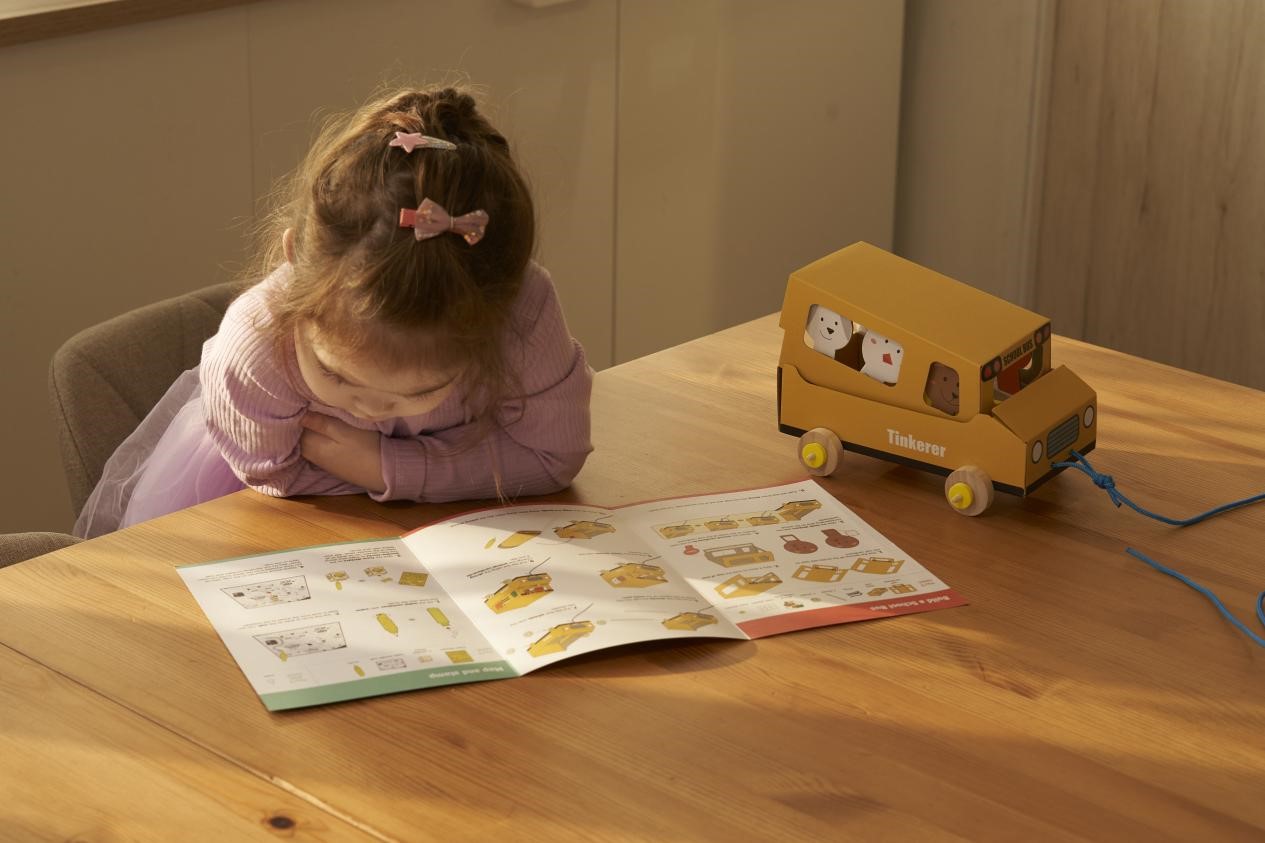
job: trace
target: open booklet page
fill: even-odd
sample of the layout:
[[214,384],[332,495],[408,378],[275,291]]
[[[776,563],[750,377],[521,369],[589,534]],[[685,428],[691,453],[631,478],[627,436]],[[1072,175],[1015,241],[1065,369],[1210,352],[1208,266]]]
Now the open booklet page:
[[810,480],[769,488],[649,502],[614,509],[553,503],[518,505],[472,512],[424,527],[399,539],[352,542],[182,567],[180,573],[267,708],[275,710],[440,685],[516,676],[578,654],[634,642],[691,637],[756,638],[805,628],[963,605],[946,585]]
[[713,607],[717,616],[738,626],[746,638],[755,638],[808,628],[964,605],[965,601],[938,578],[810,479],[782,486],[647,503],[629,509],[629,526],[645,536],[657,554]]
[[476,623],[520,675],[580,653],[638,641],[697,636],[747,638],[740,630],[720,616],[684,576],[667,565],[643,528],[638,529],[629,511],[557,504],[540,504],[472,513],[411,533],[403,541],[464,613]]
[[268,710],[287,709],[395,692],[514,675],[489,643],[396,538],[325,545],[178,568],[179,573]]
[[520,675],[575,654],[638,641],[687,637],[753,638],[817,626],[943,608],[964,603],[946,585],[813,482],[805,481],[772,488],[650,502],[612,510],[551,503],[475,512],[415,531],[403,539],[414,555]]

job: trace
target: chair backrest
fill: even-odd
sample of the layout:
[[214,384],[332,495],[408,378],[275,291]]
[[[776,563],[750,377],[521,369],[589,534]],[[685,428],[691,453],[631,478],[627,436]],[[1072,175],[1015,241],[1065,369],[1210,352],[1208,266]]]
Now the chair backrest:
[[44,532],[16,533],[0,534],[0,568],[46,554],[76,543],[81,540],[68,534]]
[[216,333],[226,308],[242,287],[231,281],[141,307],[82,331],[65,342],[53,355],[49,373],[49,393],[73,509],[77,517],[113,451],[139,424],[181,373],[199,364],[203,342]]

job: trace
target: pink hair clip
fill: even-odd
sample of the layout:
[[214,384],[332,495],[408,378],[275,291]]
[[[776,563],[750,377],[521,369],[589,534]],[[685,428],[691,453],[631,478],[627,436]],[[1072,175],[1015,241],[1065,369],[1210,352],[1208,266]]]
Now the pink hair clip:
[[453,218],[443,207],[426,197],[416,210],[404,208],[400,209],[399,225],[403,228],[413,228],[415,238],[419,241],[450,231],[462,236],[469,245],[474,245],[483,238],[489,219],[487,212],[480,209]]
[[411,153],[415,148],[424,147],[449,150],[456,149],[456,145],[449,141],[418,133],[408,133],[396,131],[395,138],[388,142],[388,146],[402,148],[407,153]]

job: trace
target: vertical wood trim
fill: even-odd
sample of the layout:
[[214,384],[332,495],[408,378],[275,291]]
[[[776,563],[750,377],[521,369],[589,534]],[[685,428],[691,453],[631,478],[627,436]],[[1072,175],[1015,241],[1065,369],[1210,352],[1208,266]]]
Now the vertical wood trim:
[[[1077,338],[1085,338],[1088,259],[1093,221],[1093,197],[1084,184],[1093,181],[1098,159],[1096,153],[1106,32],[1107,6],[1094,0],[1061,0],[1057,3],[1044,162],[1036,266],[1035,310],[1049,317],[1060,333]],[[1068,184],[1074,173],[1076,184]]]
[[1037,260],[1037,308],[1056,320],[1056,329],[1101,345],[1254,386],[1265,384],[1265,237],[1265,51],[1265,5],[1258,0],[1227,0],[1215,3],[1142,3],[1119,0],[1059,0]]
[[895,249],[904,256],[998,296],[1030,307],[1033,299],[1033,269],[1041,178],[1041,153],[1044,138],[1042,102],[1048,89],[1049,45],[1052,41],[1052,0],[1022,0],[1000,4],[992,0],[908,0],[904,38],[898,191]]
[[1019,234],[1020,238],[1017,250],[1019,274],[1016,303],[1029,308],[1035,308],[1037,296],[1037,261],[1047,133],[1047,121],[1050,96],[1058,0],[1038,0],[1033,35],[1033,69],[1026,166]]
[[618,313],[620,252],[621,246],[619,213],[620,194],[619,185],[620,179],[621,95],[624,71],[622,49],[625,6],[623,0],[615,0],[613,57],[614,71],[611,186],[611,246],[608,273],[610,293],[608,320],[609,327],[605,359],[612,365],[618,362],[616,352],[620,342]]

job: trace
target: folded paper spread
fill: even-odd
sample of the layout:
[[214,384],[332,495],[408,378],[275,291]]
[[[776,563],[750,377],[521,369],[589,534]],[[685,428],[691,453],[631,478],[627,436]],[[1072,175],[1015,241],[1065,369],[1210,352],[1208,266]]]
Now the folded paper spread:
[[710,637],[753,639],[790,631],[965,605],[965,600],[811,480],[774,487],[650,502],[614,508],[544,503],[479,510],[432,524],[395,539],[353,541],[179,567],[179,573],[268,710],[280,710],[451,684],[518,676],[578,654],[629,643],[661,639]]

